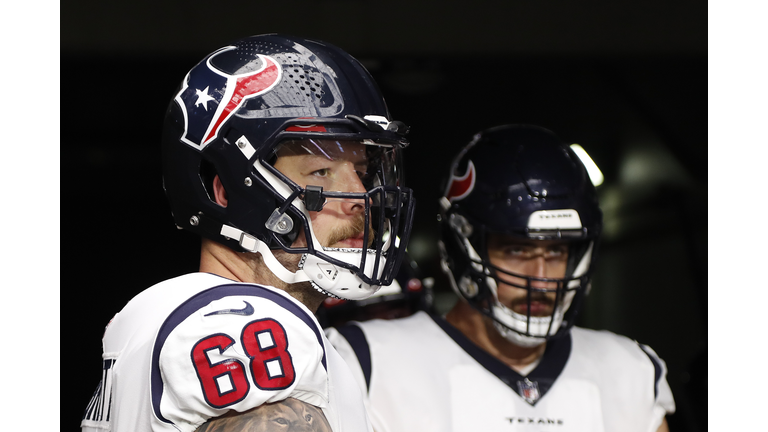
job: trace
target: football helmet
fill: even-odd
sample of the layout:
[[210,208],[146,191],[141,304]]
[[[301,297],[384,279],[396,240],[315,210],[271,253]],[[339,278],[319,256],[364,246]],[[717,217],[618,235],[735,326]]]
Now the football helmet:
[[[598,205],[597,195],[584,166],[575,153],[549,130],[531,125],[506,125],[489,129],[477,134],[454,158],[440,203],[441,240],[440,244],[441,264],[457,294],[482,313],[492,318],[496,327],[503,336],[519,346],[536,346],[550,338],[567,332],[573,324],[584,296],[588,291],[602,224],[602,213]],[[492,235],[536,245],[538,240],[563,242],[567,255],[563,255],[565,276],[561,278],[539,277],[511,272],[490,263],[488,245]],[[501,283],[526,291],[520,312],[499,301],[499,291]],[[551,312],[531,314],[542,307],[532,305],[532,299],[540,299],[545,293],[552,298]]]
[[[259,252],[268,268],[285,283],[310,281],[315,288],[331,296],[352,300],[370,297],[380,286],[390,284],[399,268],[411,230],[414,207],[412,191],[403,184],[401,152],[408,145],[406,124],[392,120],[380,91],[369,73],[355,58],[331,44],[295,37],[272,34],[248,37],[231,43],[208,55],[188,72],[166,111],[162,139],[164,188],[177,226],[223,244],[239,252]],[[362,208],[359,226],[362,247],[327,247],[321,244],[313,228],[311,212],[321,213],[326,203],[336,201],[352,202]],[[337,182],[297,182],[279,168],[281,159],[293,156],[317,156],[329,161],[353,163],[359,187],[350,189]],[[272,252],[277,249],[301,255],[297,270],[285,268]],[[227,195],[227,206],[217,204],[212,185],[217,175]],[[328,179],[317,174],[313,179]]]

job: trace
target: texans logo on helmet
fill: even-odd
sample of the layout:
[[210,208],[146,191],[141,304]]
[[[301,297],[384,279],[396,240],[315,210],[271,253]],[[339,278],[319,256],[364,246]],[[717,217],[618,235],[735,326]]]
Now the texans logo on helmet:
[[466,197],[474,189],[476,176],[475,173],[475,168],[471,160],[470,162],[469,160],[467,172],[463,175],[457,178],[453,172],[447,189],[446,198],[450,201],[460,200]]
[[271,57],[257,54],[262,65],[257,70],[235,75],[225,73],[212,66],[211,59],[223,52],[235,49],[237,47],[225,47],[211,55],[188,73],[182,89],[175,99],[181,108],[184,116],[185,131],[181,138],[182,141],[201,149],[217,137],[221,125],[237,111],[246,100],[268,92],[280,81],[282,74],[281,66]]

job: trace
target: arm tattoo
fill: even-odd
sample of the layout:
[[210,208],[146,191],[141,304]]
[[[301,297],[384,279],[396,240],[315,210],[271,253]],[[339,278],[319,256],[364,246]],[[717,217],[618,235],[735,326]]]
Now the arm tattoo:
[[223,416],[211,419],[199,427],[195,432],[269,432],[276,431],[285,432],[310,430],[314,432],[333,432],[322,410],[312,405],[293,398],[289,398],[276,403],[265,404],[242,413],[232,410]]

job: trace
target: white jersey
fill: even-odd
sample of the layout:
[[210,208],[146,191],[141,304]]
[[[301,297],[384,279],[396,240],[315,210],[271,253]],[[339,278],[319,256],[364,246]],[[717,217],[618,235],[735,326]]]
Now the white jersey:
[[441,318],[419,312],[411,317],[393,320],[374,320],[326,330],[329,339],[349,364],[367,396],[366,402],[374,429],[378,432],[478,431],[655,432],[666,414],[674,412],[674,402],[667,382],[665,365],[650,348],[610,332],[573,328],[569,335],[548,342],[545,353],[536,367],[526,376],[522,376],[473,344],[460,332]]
[[345,363],[327,340],[312,312],[288,294],[275,288],[235,282],[207,273],[194,273],[162,282],[137,295],[109,323],[103,339],[103,369],[102,380],[85,412],[81,425],[83,431],[143,432],[156,431],[191,432],[208,420],[234,410],[242,412],[264,404],[294,398],[321,408],[334,432],[371,430],[358,386]]

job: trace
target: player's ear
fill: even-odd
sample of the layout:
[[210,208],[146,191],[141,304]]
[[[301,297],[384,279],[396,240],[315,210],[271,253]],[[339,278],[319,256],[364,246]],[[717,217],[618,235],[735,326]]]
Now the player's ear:
[[218,175],[215,175],[213,182],[213,187],[215,199],[216,203],[223,207],[227,207],[228,201],[227,194],[220,179]]

